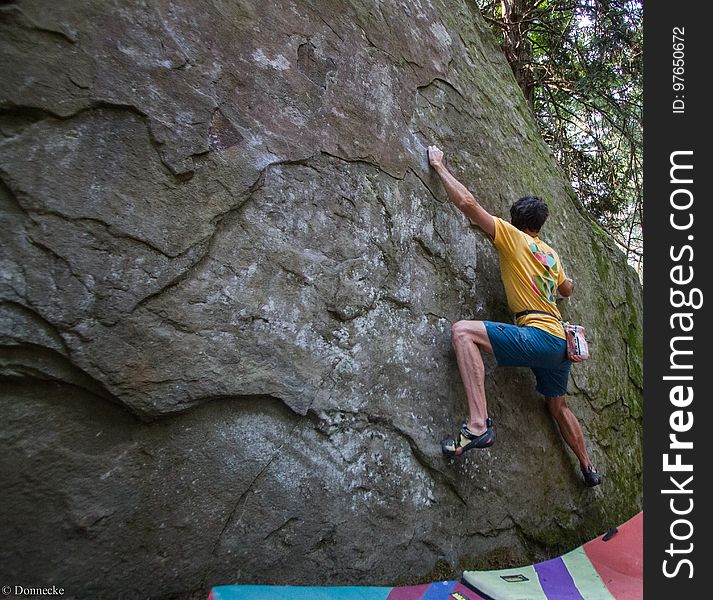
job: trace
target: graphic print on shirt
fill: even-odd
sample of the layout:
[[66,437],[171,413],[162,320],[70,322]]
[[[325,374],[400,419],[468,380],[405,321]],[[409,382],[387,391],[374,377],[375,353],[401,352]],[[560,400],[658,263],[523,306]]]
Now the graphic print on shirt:
[[545,270],[542,275],[531,275],[531,282],[533,289],[542,297],[549,302],[556,302],[556,296],[558,268],[557,261],[553,253],[541,250],[533,241],[529,247],[536,260],[544,266]]

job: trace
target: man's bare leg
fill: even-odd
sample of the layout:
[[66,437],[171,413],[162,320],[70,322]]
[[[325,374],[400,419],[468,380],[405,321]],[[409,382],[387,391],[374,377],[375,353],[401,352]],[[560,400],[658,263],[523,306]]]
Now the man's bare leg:
[[587,451],[582,430],[579,422],[566,403],[565,396],[547,397],[546,402],[550,413],[557,423],[562,437],[578,458],[582,470],[586,470],[591,464]]
[[468,403],[469,413],[467,424],[470,431],[475,434],[480,435],[486,431],[487,405],[484,385],[485,371],[481,353],[481,349],[492,353],[492,347],[484,323],[480,321],[461,320],[452,325],[452,343],[456,356],[460,374],[465,390]]

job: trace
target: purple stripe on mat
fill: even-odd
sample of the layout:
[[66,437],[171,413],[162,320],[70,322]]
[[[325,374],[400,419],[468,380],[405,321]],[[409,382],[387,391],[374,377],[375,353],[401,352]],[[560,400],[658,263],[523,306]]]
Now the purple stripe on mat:
[[584,600],[584,599],[575,585],[571,575],[561,558],[556,558],[545,562],[534,565],[536,571],[542,588],[546,596],[550,600]]

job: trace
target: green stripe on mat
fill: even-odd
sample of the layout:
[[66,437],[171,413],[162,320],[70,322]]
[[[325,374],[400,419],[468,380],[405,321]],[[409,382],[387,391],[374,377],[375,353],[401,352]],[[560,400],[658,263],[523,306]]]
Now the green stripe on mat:
[[587,600],[615,600],[614,596],[610,592],[587,556],[583,548],[579,547],[561,557],[571,575],[574,582],[583,597]]
[[533,566],[529,565],[520,568],[491,571],[465,571],[462,578],[481,592],[499,600],[548,600],[540,584],[538,576]]

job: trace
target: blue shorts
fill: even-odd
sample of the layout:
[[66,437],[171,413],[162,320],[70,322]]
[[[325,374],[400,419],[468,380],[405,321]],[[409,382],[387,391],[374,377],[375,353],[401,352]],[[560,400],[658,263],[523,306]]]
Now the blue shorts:
[[530,367],[536,378],[537,383],[536,388],[538,392],[546,397],[553,397],[565,395],[567,390],[569,372],[572,364],[566,357],[566,341],[538,328],[529,326],[520,327],[512,324],[484,321],[487,332],[498,366]]

